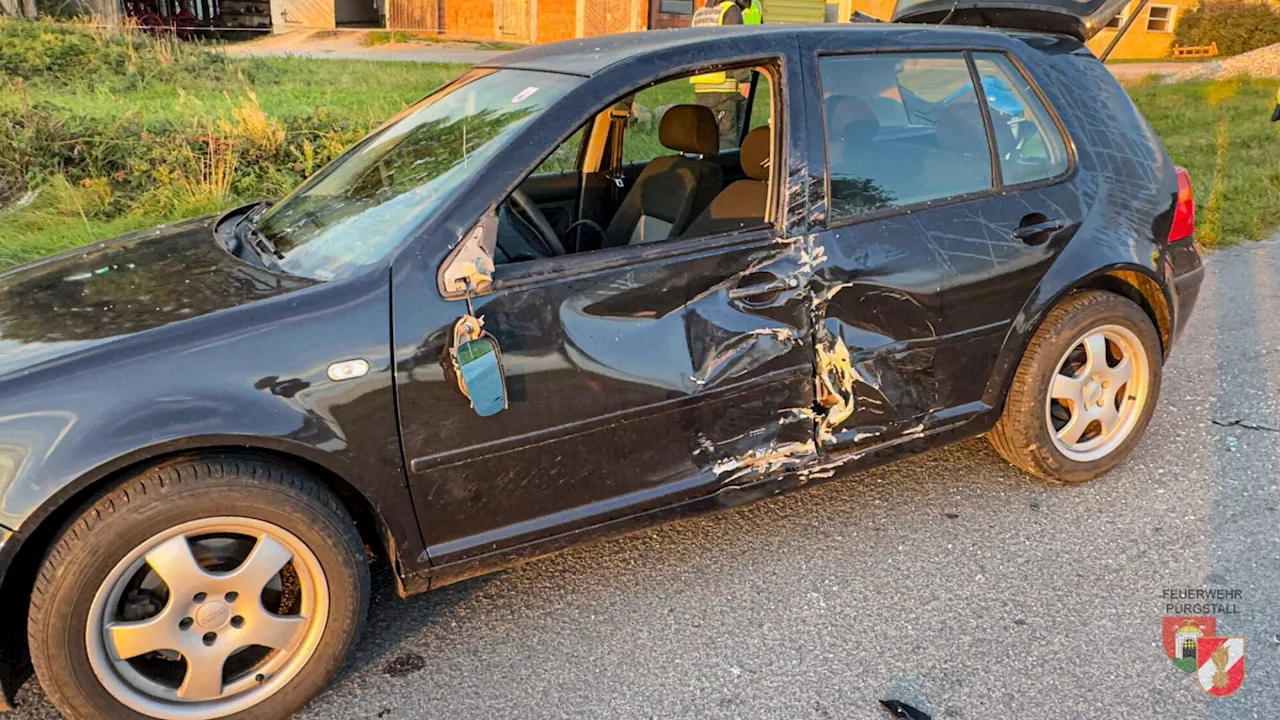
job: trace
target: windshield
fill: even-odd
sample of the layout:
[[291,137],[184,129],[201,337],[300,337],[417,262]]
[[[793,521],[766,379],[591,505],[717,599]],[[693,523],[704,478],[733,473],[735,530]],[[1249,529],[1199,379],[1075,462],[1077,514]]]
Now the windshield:
[[509,70],[474,70],[410,108],[339,157],[262,216],[257,229],[277,247],[280,267],[291,274],[324,280],[346,277],[357,268],[380,260],[403,240],[464,181],[470,178],[523,127],[582,80],[576,77],[541,72]]

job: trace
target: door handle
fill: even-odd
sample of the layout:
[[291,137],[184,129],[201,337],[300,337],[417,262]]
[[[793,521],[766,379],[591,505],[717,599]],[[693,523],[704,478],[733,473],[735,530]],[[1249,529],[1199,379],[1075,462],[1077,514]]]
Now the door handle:
[[747,277],[761,281],[736,287],[729,290],[728,294],[730,298],[735,300],[754,299],[759,303],[766,303],[771,301],[776,294],[782,291],[798,287],[799,281],[795,277],[783,279],[768,273],[754,273]]
[[1061,219],[1052,219],[1021,225],[1013,231],[1013,236],[1022,241],[1035,244],[1042,241],[1048,234],[1062,230],[1067,226],[1066,221]]

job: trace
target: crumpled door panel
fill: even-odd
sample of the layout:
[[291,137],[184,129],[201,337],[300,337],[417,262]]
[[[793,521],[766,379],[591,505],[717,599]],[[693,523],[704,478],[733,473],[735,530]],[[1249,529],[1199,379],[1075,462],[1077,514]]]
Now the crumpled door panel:
[[913,216],[903,216],[832,230],[820,236],[824,258],[811,282],[815,303],[815,319],[819,324],[819,343],[840,343],[848,349],[853,375],[854,410],[847,420],[829,429],[827,444],[838,446],[871,440],[911,425],[940,404],[937,327],[942,314],[938,291],[942,265],[928,242],[917,241],[924,234]]

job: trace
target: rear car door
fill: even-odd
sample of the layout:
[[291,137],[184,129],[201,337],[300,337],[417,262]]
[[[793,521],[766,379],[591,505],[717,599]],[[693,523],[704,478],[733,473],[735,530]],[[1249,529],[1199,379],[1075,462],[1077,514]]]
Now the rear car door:
[[[397,277],[395,312],[400,412],[413,496],[433,565],[466,563],[501,550],[713,493],[729,482],[743,483],[814,455],[812,333],[798,240],[781,219],[789,215],[781,183],[787,163],[798,156],[789,130],[802,110],[775,91],[769,218],[733,230],[499,265],[490,291],[471,300],[472,312],[501,348],[509,406],[493,416],[480,417],[440,370],[450,325],[440,325],[440,312],[424,314],[416,297],[437,307],[442,299],[420,274]],[[467,301],[446,298],[450,322],[468,313]],[[782,73],[781,57],[765,57],[758,62]]]
[[[1061,182],[1069,166],[1067,149],[1047,113],[1025,101],[1036,96],[1004,54],[929,50],[864,53],[848,52],[840,38],[830,36],[805,48],[806,67],[819,79],[820,89],[811,96],[811,164],[825,168],[827,199],[825,216],[816,217],[827,260],[814,284],[825,301],[820,315],[826,334],[847,346],[853,364],[855,411],[828,439],[833,446],[871,445],[960,423],[989,408],[984,393],[996,357],[1010,326],[1080,218],[1078,200]],[[1018,98],[1024,99],[1020,124],[1053,130],[1051,135],[1013,129],[1004,114],[993,124],[991,103],[998,100],[1011,113]],[[996,80],[1006,83],[1001,93],[989,99],[984,89]],[[979,83],[979,67],[992,79]]]

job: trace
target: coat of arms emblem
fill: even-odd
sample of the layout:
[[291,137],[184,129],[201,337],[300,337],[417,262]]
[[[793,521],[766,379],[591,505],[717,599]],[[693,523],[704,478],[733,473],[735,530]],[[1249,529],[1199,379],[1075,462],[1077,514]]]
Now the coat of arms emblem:
[[1197,649],[1202,638],[1213,637],[1216,633],[1216,622],[1214,617],[1163,617],[1163,640],[1166,654],[1181,671],[1193,674],[1197,669]]
[[1240,637],[1215,638],[1202,638],[1197,646],[1197,666],[1196,675],[1202,688],[1211,695],[1221,697],[1230,695],[1240,688],[1243,682],[1245,666],[1244,657],[1244,638]]

